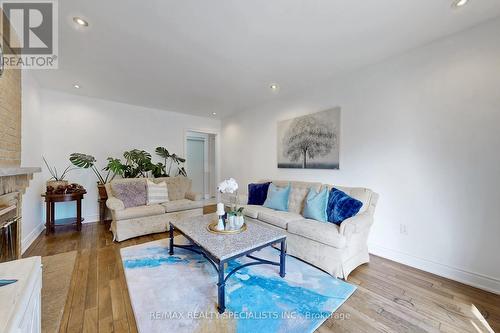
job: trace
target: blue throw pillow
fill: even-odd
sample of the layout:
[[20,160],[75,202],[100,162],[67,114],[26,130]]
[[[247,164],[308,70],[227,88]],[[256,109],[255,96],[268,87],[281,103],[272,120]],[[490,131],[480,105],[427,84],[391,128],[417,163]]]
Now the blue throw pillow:
[[362,207],[362,202],[358,200],[351,197],[345,193],[337,189],[332,188],[329,195],[327,211],[328,221],[336,224],[340,225],[344,220],[356,215]]
[[284,188],[279,188],[272,183],[271,183],[268,189],[267,197],[265,201],[263,206],[269,208],[282,211],[288,211],[288,200],[291,187],[290,184]]
[[317,192],[312,188],[310,189],[306,198],[305,207],[304,206],[303,216],[307,218],[316,220],[324,222],[327,222],[328,219],[327,214],[327,209],[329,194],[328,190],[325,186],[325,188],[319,192]]
[[248,200],[247,204],[250,205],[263,205],[267,197],[268,190],[270,183],[271,182],[266,182],[268,183],[252,183],[248,185]]

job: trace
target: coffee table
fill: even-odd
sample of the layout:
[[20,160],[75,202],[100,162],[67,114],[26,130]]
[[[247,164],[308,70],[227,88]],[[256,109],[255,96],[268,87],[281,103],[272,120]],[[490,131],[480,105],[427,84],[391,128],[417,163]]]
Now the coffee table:
[[[275,265],[280,267],[280,277],[285,277],[286,241],[286,234],[278,230],[263,226],[252,221],[246,220],[247,230],[238,234],[227,234],[223,235],[210,232],[207,228],[208,224],[217,219],[217,215],[211,214],[197,217],[182,219],[174,222],[170,222],[170,245],[169,254],[174,255],[174,247],[182,248],[203,255],[214,267],[218,273],[218,310],[221,314],[225,312],[225,283],[231,276],[239,270],[245,267],[262,264],[266,264]],[[251,253],[272,245],[280,243],[280,249],[279,262],[275,262],[253,256]],[[225,264],[230,261],[245,256],[253,261],[239,266],[230,271],[226,276],[225,271]],[[186,245],[174,244],[174,231],[178,231],[194,244]]]

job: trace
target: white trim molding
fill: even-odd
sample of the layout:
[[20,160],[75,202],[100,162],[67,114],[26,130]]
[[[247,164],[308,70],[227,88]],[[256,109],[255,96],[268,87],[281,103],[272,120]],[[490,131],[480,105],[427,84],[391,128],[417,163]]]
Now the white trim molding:
[[82,224],[93,223],[99,222],[100,220],[100,218],[98,214],[92,214],[94,215],[90,215],[82,216],[84,220],[83,220]]
[[412,267],[468,285],[490,292],[500,295],[500,279],[468,271],[426,259],[417,257],[400,251],[384,247],[376,244],[370,243],[369,246],[369,252],[372,254],[407,265]]
[[22,239],[21,244],[21,253],[23,254],[36,239],[43,231],[45,227],[44,223],[41,223],[35,227],[27,236]]
[[[21,242],[21,251],[23,255],[25,251],[26,251],[41,233],[45,230],[45,226],[44,222],[42,222],[33,229],[30,233],[30,234],[23,238]],[[81,223],[86,224],[99,222],[99,215],[95,214],[93,215],[89,215],[84,217],[84,221]]]

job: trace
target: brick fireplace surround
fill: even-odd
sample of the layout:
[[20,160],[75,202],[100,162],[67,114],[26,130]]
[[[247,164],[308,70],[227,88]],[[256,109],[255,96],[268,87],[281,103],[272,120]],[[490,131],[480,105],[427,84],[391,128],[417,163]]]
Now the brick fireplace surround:
[[[18,218],[15,244],[17,257],[19,258],[21,254],[21,235],[22,221],[21,217],[22,207],[22,197],[27,187],[35,172],[40,172],[40,168],[25,168],[21,167],[21,118],[22,110],[21,69],[6,69],[0,79],[0,227],[7,219]],[[4,39],[2,44],[5,52],[8,47]],[[0,9],[0,23],[3,16]],[[3,38],[0,30],[0,38]]]

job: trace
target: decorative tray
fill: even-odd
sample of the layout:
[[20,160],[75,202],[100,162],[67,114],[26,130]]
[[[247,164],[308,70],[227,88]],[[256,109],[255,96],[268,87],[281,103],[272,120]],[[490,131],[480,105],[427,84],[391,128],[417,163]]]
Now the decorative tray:
[[212,233],[227,235],[228,234],[237,234],[243,232],[247,230],[247,226],[244,222],[240,229],[222,230],[220,231],[216,229],[218,222],[219,221],[213,221],[215,222],[211,222],[207,227],[208,231]]

